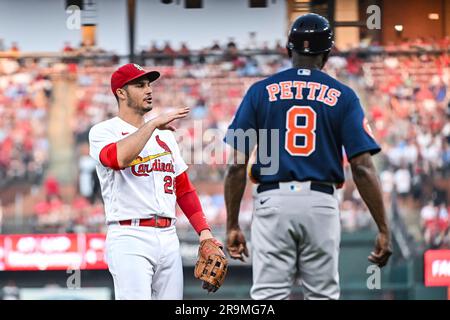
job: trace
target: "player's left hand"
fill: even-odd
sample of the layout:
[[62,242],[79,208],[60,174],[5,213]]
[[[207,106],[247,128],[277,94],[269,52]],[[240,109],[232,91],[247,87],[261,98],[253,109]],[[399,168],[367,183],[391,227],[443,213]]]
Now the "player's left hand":
[[199,258],[194,269],[194,274],[196,278],[203,280],[202,288],[210,292],[216,292],[220,287],[223,284],[227,271],[228,262],[222,250],[223,246],[219,241],[214,238],[208,238],[201,241],[198,254]]
[[381,268],[382,267],[386,265],[388,261],[390,256],[392,255],[392,251],[390,239],[389,234],[384,233],[380,232],[377,236],[375,243],[375,250],[371,252],[370,256],[368,258],[369,261],[377,265]]
[[242,231],[238,228],[236,228],[227,230],[227,250],[231,258],[240,260],[244,262],[244,256],[249,257],[248,249],[247,249],[245,237]]

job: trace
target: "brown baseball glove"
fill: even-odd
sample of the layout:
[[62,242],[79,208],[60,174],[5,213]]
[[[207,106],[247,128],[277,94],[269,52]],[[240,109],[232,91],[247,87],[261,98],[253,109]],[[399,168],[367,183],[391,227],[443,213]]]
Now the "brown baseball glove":
[[223,283],[226,275],[228,262],[223,251],[222,252],[223,246],[215,237],[201,241],[198,253],[198,260],[195,267],[194,272],[195,277],[203,281],[203,289],[205,289],[209,292],[216,292]]

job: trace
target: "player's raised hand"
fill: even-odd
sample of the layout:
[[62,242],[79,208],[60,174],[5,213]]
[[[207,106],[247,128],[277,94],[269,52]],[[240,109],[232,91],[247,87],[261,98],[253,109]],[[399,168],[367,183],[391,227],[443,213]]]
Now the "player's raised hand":
[[375,247],[373,253],[372,251],[370,255],[368,258],[369,261],[377,265],[381,268],[382,267],[386,265],[389,259],[389,258],[392,254],[392,250],[390,240],[390,238],[388,234],[380,232],[377,236],[375,243]]
[[231,258],[234,259],[238,259],[244,262],[244,256],[248,257],[249,255],[244,234],[243,233],[239,228],[234,228],[236,229],[231,229],[227,231],[227,251]]
[[177,109],[170,112],[164,113],[155,118],[151,120],[155,127],[161,130],[168,130],[175,131],[175,127],[169,123],[173,122],[172,121],[186,117],[190,111],[190,107],[184,107],[180,108],[177,108]]

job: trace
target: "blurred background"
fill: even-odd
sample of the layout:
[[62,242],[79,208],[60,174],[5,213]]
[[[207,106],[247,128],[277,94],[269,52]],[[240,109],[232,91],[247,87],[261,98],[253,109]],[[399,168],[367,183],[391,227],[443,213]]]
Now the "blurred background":
[[[347,181],[340,191],[342,235],[340,262],[341,299],[448,299],[450,295],[450,237],[449,233],[450,167],[450,0],[301,0],[82,0],[78,1],[46,0],[0,0],[0,299],[113,299],[113,283],[103,258],[105,226],[102,199],[95,171],[95,161],[89,157],[87,135],[91,126],[117,114],[116,101],[110,91],[110,75],[119,65],[132,61],[161,72],[163,77],[155,83],[153,96],[154,114],[166,108],[188,105],[192,111],[188,120],[177,123],[178,128],[194,137],[193,120],[201,121],[203,129],[226,130],[236,109],[249,86],[256,81],[291,66],[284,46],[291,21],[303,13],[314,12],[326,16],[334,27],[336,44],[325,70],[353,88],[358,93],[377,140],[384,150],[374,158],[379,173],[393,234],[394,255],[381,273],[380,288],[367,288],[372,272],[367,258],[373,246],[377,228],[352,182],[349,167],[345,162]],[[248,299],[251,282],[251,258],[245,263],[232,261],[225,285],[213,296],[206,296],[192,274],[198,247],[198,238],[178,208],[178,233],[182,243],[186,299]],[[226,165],[220,163],[223,155],[215,154],[211,164],[190,164],[189,174],[196,187],[208,219],[219,239],[224,240],[226,215],[223,194],[223,179]],[[249,231],[252,214],[252,186],[249,182],[241,207],[240,222],[252,247]],[[180,138],[183,154],[203,152]],[[295,288],[291,298],[302,298],[301,288]]]

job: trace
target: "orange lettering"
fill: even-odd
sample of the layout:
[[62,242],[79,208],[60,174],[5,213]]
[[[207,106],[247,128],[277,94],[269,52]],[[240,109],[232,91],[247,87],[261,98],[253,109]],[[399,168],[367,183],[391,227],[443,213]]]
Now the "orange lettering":
[[267,90],[269,95],[269,101],[271,101],[272,102],[277,100],[276,93],[277,95],[280,91],[280,88],[278,84],[274,83],[267,86],[266,87]]
[[341,92],[337,90],[332,88],[333,89],[328,90],[327,94],[327,98],[324,101],[324,103],[330,106],[335,106],[337,102],[338,99],[337,99],[341,94]]
[[306,86],[306,82],[304,81],[294,81],[293,84],[295,88],[296,86],[296,94],[295,99],[301,100],[302,98],[303,100],[302,88],[303,90]]
[[324,102],[325,94],[329,87],[323,84],[322,83],[321,88],[319,95],[316,100],[320,102]]
[[320,88],[320,84],[315,82],[308,82],[307,87],[309,90],[310,88],[309,95],[307,97],[308,100],[315,100],[315,98],[316,90]]
[[279,83],[281,87],[281,92],[280,99],[293,99],[293,94],[291,90],[292,85],[292,81],[284,81]]

